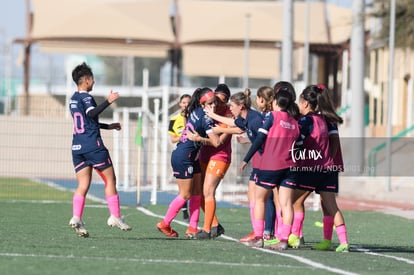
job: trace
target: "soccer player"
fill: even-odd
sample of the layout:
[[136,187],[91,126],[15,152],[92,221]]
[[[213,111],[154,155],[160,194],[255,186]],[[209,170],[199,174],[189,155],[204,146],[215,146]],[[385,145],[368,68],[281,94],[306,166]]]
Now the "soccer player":
[[[182,131],[185,129],[186,119],[185,114],[185,110],[189,103],[191,99],[191,95],[187,94],[185,94],[180,97],[179,104],[179,106],[181,110],[180,113],[171,118],[169,123],[168,132],[169,135],[172,143],[178,143],[181,136]],[[183,218],[184,220],[188,220],[189,219],[188,210],[188,203],[186,203],[182,209],[183,214]]]
[[[178,237],[178,233],[171,228],[171,223],[185,203],[190,199],[190,223],[189,227],[197,228],[202,191],[201,172],[198,157],[201,146],[209,142],[213,147],[218,147],[220,142],[219,137],[212,132],[213,120],[206,116],[204,110],[205,106],[215,106],[215,96],[213,91],[209,87],[197,88],[192,95],[191,100],[186,110],[187,123],[175,150],[171,154],[171,163],[174,175],[177,181],[179,193],[171,202],[163,220],[156,224],[158,230],[168,237]],[[198,132],[197,141],[191,141],[186,134],[189,132]]]
[[[213,130],[216,133],[220,133],[239,134],[246,133],[248,138],[247,140],[238,136],[237,140],[241,143],[253,143],[258,133],[258,129],[262,126],[263,120],[263,114],[251,108],[250,90],[246,89],[244,92],[240,92],[235,94],[230,97],[230,109],[234,118],[227,117],[219,115],[212,110],[206,108],[206,114],[215,120],[223,123],[229,126],[228,128],[220,127],[214,127]],[[249,200],[251,222],[253,227],[254,216],[253,218],[254,204],[254,192],[256,168],[257,168],[260,161],[260,153],[263,151],[259,150],[253,157],[252,162],[252,169],[249,180],[248,193],[247,195]],[[272,95],[269,95],[267,91],[272,91],[271,88],[262,87],[257,90],[256,102],[259,109],[266,111],[269,105],[267,103]],[[241,242],[247,242],[255,237],[253,232],[240,239]]]
[[268,113],[262,126],[254,142],[245,157],[240,167],[242,171],[254,154],[263,146],[263,153],[261,157],[259,167],[256,173],[255,200],[254,213],[254,227],[255,239],[249,241],[249,245],[260,248],[264,246],[263,238],[265,218],[265,203],[273,189],[278,188],[279,201],[283,215],[283,223],[280,235],[280,242],[269,246],[270,249],[281,250],[287,249],[288,238],[290,234],[293,221],[293,211],[292,196],[296,183],[296,175],[291,171],[291,167],[295,166],[290,150],[299,137],[299,133],[295,103],[291,94],[287,89],[282,89],[274,95],[273,106],[273,111]]
[[[298,190],[295,191],[295,197],[304,198],[307,193],[314,191],[320,194],[322,211],[324,215],[323,221],[324,240],[313,247],[317,250],[330,250],[333,230],[333,226],[335,225],[340,244],[336,249],[337,252],[349,252],[349,246],[347,236],[347,232],[344,218],[336,203],[336,194],[338,191],[338,183],[339,171],[343,171],[343,163],[338,132],[337,124],[342,122],[342,118],[335,113],[333,105],[329,95],[329,91],[322,85],[310,85],[304,89],[299,98],[299,108],[303,117],[298,121],[301,128],[301,134],[303,138],[303,147],[309,154],[301,154],[299,159]],[[292,231],[293,238],[289,238],[297,241],[299,232]],[[301,220],[294,222],[299,224],[293,227],[301,227]]]
[[73,216],[70,220],[69,224],[80,237],[88,237],[89,233],[84,226],[82,219],[85,203],[85,199],[91,183],[92,173],[92,169],[95,169],[104,182],[104,190],[110,214],[110,216],[107,221],[107,225],[113,227],[118,227],[119,229],[128,231],[132,228],[122,220],[120,212],[119,197],[116,187],[116,178],[109,153],[101,138],[100,129],[118,130],[122,129],[119,123],[104,124],[99,122],[98,115],[119,98],[119,93],[111,91],[105,101],[98,106],[94,99],[90,94],[94,85],[94,77],[91,69],[87,64],[83,63],[74,68],[72,75],[73,80],[77,86],[77,90],[70,99],[69,106],[73,121],[74,126],[73,130],[72,151],[72,156],[78,184],[73,197]]
[[[216,204],[215,193],[218,186],[225,175],[231,163],[231,135],[227,134],[220,134],[220,145],[216,148],[212,146],[203,146],[200,151],[200,156],[199,160],[202,174],[203,190],[203,197],[204,205],[202,205],[205,213],[204,218],[204,223],[203,228],[191,237],[198,239],[208,239],[217,237],[223,234],[225,230],[219,222],[216,213]],[[230,97],[230,90],[226,84],[218,84],[214,92],[216,98],[216,102],[214,110],[215,113],[222,116],[231,118],[232,116],[231,112],[227,104]],[[195,138],[195,134],[192,138],[191,139]],[[191,135],[189,132],[189,139]]]

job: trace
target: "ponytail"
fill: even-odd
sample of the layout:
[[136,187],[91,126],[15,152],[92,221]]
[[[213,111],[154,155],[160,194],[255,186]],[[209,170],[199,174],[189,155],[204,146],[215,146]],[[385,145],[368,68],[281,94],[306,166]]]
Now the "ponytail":
[[333,103],[330,97],[329,90],[323,85],[310,85],[303,90],[301,97],[307,101],[308,101],[313,111],[317,111],[318,112],[325,117],[330,121],[335,122],[340,124],[343,123],[343,119],[335,112]]

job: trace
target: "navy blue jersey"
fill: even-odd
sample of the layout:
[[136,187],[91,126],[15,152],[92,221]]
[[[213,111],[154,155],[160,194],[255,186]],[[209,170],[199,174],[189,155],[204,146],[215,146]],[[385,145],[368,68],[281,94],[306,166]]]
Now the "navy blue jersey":
[[88,111],[96,107],[97,105],[93,97],[89,93],[85,92],[75,92],[70,100],[69,106],[70,110],[73,120],[74,129],[73,133],[72,148],[72,152],[76,154],[81,154],[94,151],[100,148],[104,147],[100,132],[100,128],[99,124],[98,117],[92,118],[87,115]]
[[[264,114],[249,108],[245,119],[241,117],[236,118],[234,122],[237,127],[238,127],[246,133],[252,145],[253,144],[258,134],[258,129],[262,126],[264,119]],[[263,151],[263,146],[261,146],[256,153],[252,156],[252,168],[258,168],[260,164],[261,160],[261,155]]]
[[190,131],[196,133],[202,137],[208,137],[208,133],[212,133],[212,128],[214,125],[214,121],[205,114],[204,110],[200,106],[191,113],[187,119],[186,126],[182,133],[180,140],[175,150],[180,150],[185,157],[189,157],[193,160],[195,160],[199,150],[203,144],[189,140],[187,136],[187,132]]
[[252,109],[249,109],[247,113],[246,119],[243,118],[239,116],[234,121],[235,125],[241,129],[241,130],[245,131],[251,143],[253,143],[257,135],[258,131],[258,130],[262,125],[264,120],[263,115],[259,112]]

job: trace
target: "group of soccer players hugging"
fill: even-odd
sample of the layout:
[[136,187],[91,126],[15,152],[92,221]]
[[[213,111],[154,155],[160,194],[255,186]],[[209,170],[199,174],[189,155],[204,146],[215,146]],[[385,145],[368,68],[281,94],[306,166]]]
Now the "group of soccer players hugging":
[[[193,239],[212,239],[224,234],[224,229],[217,219],[215,192],[231,163],[231,137],[235,135],[239,143],[250,146],[240,165],[240,172],[251,162],[251,170],[248,186],[248,194],[252,232],[239,240],[252,247],[285,250],[289,247],[298,248],[304,244],[302,231],[305,214],[305,199],[313,192],[319,193],[323,215],[323,240],[312,248],[319,250],[331,250],[334,226],[339,240],[336,252],[349,252],[349,246],[344,218],[336,203],[339,173],[343,171],[343,164],[338,127],[343,121],[336,113],[328,89],[322,85],[309,85],[300,94],[296,103],[296,93],[290,82],[279,81],[273,87],[263,86],[256,91],[256,107],[252,108],[251,93],[250,89],[232,94],[226,84],[220,84],[213,90],[207,87],[197,88],[192,95],[183,95],[180,99],[181,112],[171,119],[168,131],[172,141],[177,144],[171,155],[171,165],[178,187],[178,194],[170,203],[163,220],[155,225],[166,237],[177,238],[178,234],[170,224],[184,206],[189,208],[189,225],[184,236]],[[121,218],[115,175],[109,153],[102,140],[100,130],[122,130],[119,123],[104,124],[99,122],[98,115],[119,98],[119,93],[111,91],[105,101],[98,106],[90,94],[95,83],[92,70],[85,62],[73,68],[72,76],[77,88],[69,103],[74,125],[72,145],[72,155],[78,186],[74,193],[72,208],[73,215],[69,224],[80,237],[90,237],[82,219],[86,195],[90,187],[92,170],[96,170],[105,183],[105,193],[110,213],[107,224],[125,231],[133,229]],[[204,223],[202,229],[198,227],[200,209],[204,210]]]

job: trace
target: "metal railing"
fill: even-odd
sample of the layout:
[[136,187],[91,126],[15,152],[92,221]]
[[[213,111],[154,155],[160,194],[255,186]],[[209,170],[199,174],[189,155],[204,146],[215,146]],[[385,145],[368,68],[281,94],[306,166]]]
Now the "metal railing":
[[[386,148],[387,142],[383,142],[375,147],[369,152],[368,157],[368,167],[369,167],[373,168],[368,170],[369,171],[368,175],[374,177],[376,176],[377,166],[377,156],[378,152]],[[391,143],[392,143],[398,140],[414,130],[414,125],[410,126],[412,127],[407,128],[395,135],[391,137]]]

